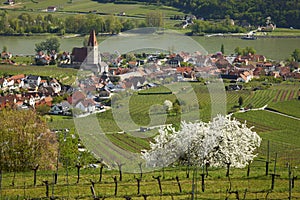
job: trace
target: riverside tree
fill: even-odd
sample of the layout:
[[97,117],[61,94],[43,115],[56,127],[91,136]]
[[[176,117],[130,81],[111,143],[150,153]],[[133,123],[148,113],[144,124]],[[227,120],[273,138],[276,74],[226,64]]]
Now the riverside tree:
[[45,52],[49,53],[54,50],[55,52],[59,52],[60,42],[58,37],[51,37],[47,39],[46,40],[36,44],[35,45],[36,48],[35,49],[36,52],[43,51],[47,51]]
[[145,160],[148,167],[164,167],[178,161],[184,161],[189,160],[190,165],[199,166],[207,165],[217,167],[229,167],[242,168],[249,164],[254,158],[256,156],[255,149],[260,146],[261,139],[257,133],[252,131],[252,128],[247,128],[246,123],[242,123],[234,119],[232,119],[230,115],[226,116],[219,115],[209,122],[199,122],[191,123],[182,122],[180,130],[176,131],[174,127],[168,126],[159,130],[159,134],[154,138],[155,142],[150,144],[150,150],[145,150],[142,152],[142,156]]

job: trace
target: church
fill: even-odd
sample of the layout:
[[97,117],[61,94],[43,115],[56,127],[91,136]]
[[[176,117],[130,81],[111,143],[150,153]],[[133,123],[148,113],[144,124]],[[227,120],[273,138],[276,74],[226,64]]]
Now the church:
[[73,48],[71,56],[71,64],[74,68],[78,68],[86,70],[90,70],[96,73],[99,73],[108,72],[108,66],[105,62],[101,62],[101,58],[100,53],[98,49],[98,44],[95,31],[96,30],[92,30],[89,37],[87,46],[85,47],[77,47]]

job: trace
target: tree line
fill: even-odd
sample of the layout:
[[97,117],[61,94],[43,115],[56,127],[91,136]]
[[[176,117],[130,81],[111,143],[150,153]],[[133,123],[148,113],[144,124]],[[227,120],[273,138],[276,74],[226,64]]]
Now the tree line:
[[27,13],[23,13],[16,17],[10,15],[6,11],[0,12],[0,28],[1,26],[0,34],[5,34],[9,35],[20,34],[45,33],[54,33],[62,35],[66,33],[88,34],[91,29],[93,29],[98,33],[103,33],[116,34],[122,31],[124,31],[139,27],[147,27],[146,21],[140,21],[133,19],[123,19],[113,16],[108,16],[104,17],[93,13],[85,15],[75,15],[69,16],[65,18],[60,18],[55,16],[51,14],[43,15],[39,14],[35,16]]
[[[198,18],[211,19],[223,19],[227,16],[235,20],[246,21],[251,24],[256,26],[264,24],[266,18],[270,16],[275,24],[280,27],[289,27],[300,28],[300,2],[297,0],[250,0],[246,1],[234,0],[149,0],[131,0],[131,2],[142,2],[155,4],[160,5],[160,4],[172,6],[176,7],[185,12],[195,14]],[[98,2],[113,2],[117,3],[121,0],[98,0]]]

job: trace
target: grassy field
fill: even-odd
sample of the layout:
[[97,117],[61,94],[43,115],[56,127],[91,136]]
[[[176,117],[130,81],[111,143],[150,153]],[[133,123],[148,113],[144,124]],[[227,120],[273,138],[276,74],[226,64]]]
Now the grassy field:
[[51,14],[59,14],[64,12],[71,13],[80,13],[84,12],[87,13],[91,12],[104,14],[109,15],[119,14],[124,11],[127,16],[136,17],[144,17],[149,12],[154,11],[158,11],[164,13],[165,17],[168,18],[175,15],[185,15],[177,9],[172,7],[164,6],[151,5],[147,5],[143,3],[133,4],[123,4],[103,3],[99,3],[95,1],[89,0],[64,1],[56,0],[49,1],[45,0],[34,1],[26,0],[28,1],[23,1],[18,3],[13,6],[2,6],[2,8],[6,8],[9,10],[18,10],[32,12],[45,12],[48,6],[56,6],[58,9],[58,11]]
[[299,29],[295,29],[281,28],[276,28],[275,30],[269,33],[268,32],[268,36],[300,36],[300,31]]

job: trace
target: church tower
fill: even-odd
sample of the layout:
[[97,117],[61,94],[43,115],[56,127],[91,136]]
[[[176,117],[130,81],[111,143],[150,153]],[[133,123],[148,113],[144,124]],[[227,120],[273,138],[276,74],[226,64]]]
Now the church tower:
[[89,65],[99,65],[100,61],[101,63],[98,48],[97,37],[96,39],[95,29],[90,32],[90,34],[87,47],[87,55],[86,64]]

